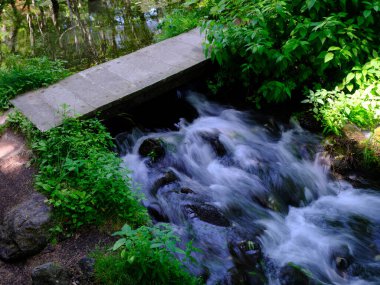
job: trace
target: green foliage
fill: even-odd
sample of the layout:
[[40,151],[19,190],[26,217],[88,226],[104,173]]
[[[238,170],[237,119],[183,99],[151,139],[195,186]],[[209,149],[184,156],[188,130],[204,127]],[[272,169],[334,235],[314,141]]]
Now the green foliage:
[[56,231],[66,231],[70,232],[83,225],[94,224],[99,224],[107,219],[112,218],[135,225],[145,224],[148,220],[147,212],[140,204],[137,198],[131,191],[131,184],[127,172],[120,169],[121,160],[110,150],[113,146],[112,138],[100,121],[96,119],[81,120],[73,119],[66,119],[63,125],[42,133],[33,127],[30,122],[25,119],[19,113],[11,116],[9,123],[19,128],[29,137],[39,171],[36,177],[36,185],[39,190],[47,195],[49,203],[54,207],[56,218],[62,223],[61,227],[56,227]]
[[103,284],[112,284],[129,285],[139,284],[143,285],[162,284],[200,284],[199,280],[191,276],[179,261],[174,257],[172,253],[177,253],[182,254],[187,258],[191,258],[191,253],[194,249],[190,244],[185,251],[175,246],[179,240],[177,236],[173,235],[169,227],[161,224],[160,226],[150,227],[143,226],[135,230],[125,224],[121,231],[114,233],[121,238],[113,245],[112,250],[119,252],[98,257],[95,267],[95,274],[97,279]]
[[380,123],[380,58],[375,58],[362,66],[354,67],[343,80],[341,84],[337,86],[331,91],[324,89],[320,89],[316,91],[310,91],[304,103],[310,103],[314,106],[312,109],[317,119],[322,122],[325,132],[332,132],[336,134],[340,134],[341,130],[346,123],[350,122],[364,129],[373,129],[376,125]]
[[110,149],[113,145],[112,138],[100,121],[96,119],[82,121],[74,119],[67,119],[63,125],[49,131],[31,146],[37,155],[40,172],[37,176],[36,183],[40,190],[50,195],[49,201],[57,211],[64,222],[64,226],[68,228],[77,228],[84,224],[99,223],[106,218],[115,217],[135,225],[147,222],[147,216],[144,208],[140,205],[131,191],[131,184],[127,172],[123,173],[120,168],[121,160]]
[[207,15],[210,8],[210,2],[212,1],[206,0],[200,1],[187,1],[180,9],[175,9],[165,16],[158,28],[161,29],[161,33],[156,36],[156,40],[161,41],[167,39],[185,32],[190,30],[198,26],[201,19]]
[[20,131],[26,138],[29,143],[30,143],[34,140],[38,139],[38,138],[41,134],[39,130],[36,128],[34,126],[22,113],[18,111],[14,111],[9,114],[6,125],[17,131]]
[[71,74],[64,68],[62,61],[51,61],[44,57],[42,58],[23,58],[19,56],[9,56],[3,64],[3,65],[0,69],[0,110],[4,110],[9,108],[10,104],[9,100],[13,98],[17,95],[36,88],[47,86]]
[[250,99],[259,104],[262,99],[269,102],[281,102],[287,99],[294,93],[298,94],[305,88],[311,88],[317,84],[321,84],[330,89],[340,82],[348,71],[355,66],[359,66],[365,63],[370,57],[376,57],[380,44],[380,39],[377,35],[378,31],[380,1],[344,0],[337,1],[333,0],[314,1],[286,0],[279,1],[269,0],[216,0],[211,10],[209,19],[203,23],[202,27],[206,35],[205,53],[223,67],[227,80],[235,73],[241,82],[255,91],[250,94]]

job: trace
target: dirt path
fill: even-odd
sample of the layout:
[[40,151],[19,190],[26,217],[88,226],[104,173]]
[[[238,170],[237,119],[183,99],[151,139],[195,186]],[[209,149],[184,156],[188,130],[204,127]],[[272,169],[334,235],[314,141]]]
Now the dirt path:
[[6,130],[4,134],[0,137],[0,211],[0,221],[2,220],[6,212],[15,205],[24,201],[34,193],[33,184],[34,175],[36,171],[28,165],[32,154],[27,148],[24,140],[22,136],[8,130]]
[[[54,245],[49,244],[41,253],[26,260],[14,263],[7,263],[0,261],[0,285],[28,285],[32,284],[30,276],[31,270],[37,266],[49,262],[58,262],[69,269],[73,276],[73,284],[88,284],[88,282],[81,281],[81,274],[77,265],[78,261],[96,248],[110,243],[111,239],[108,234],[99,232],[97,228],[89,228],[81,231],[72,237]],[[37,172],[30,164],[32,153],[27,147],[24,138],[10,130],[6,130],[0,137],[0,224],[5,214],[14,206],[28,199],[35,191],[33,187],[34,176]]]

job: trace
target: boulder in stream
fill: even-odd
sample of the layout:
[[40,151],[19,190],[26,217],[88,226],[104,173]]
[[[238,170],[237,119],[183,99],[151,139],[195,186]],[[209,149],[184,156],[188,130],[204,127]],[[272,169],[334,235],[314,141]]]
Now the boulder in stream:
[[280,271],[279,277],[280,283],[282,285],[311,285],[313,284],[308,276],[303,269],[299,266],[292,263],[288,263],[288,264],[281,268]]
[[145,140],[144,140],[142,144],[140,146],[138,152],[142,157],[150,157],[150,162],[155,162],[159,160],[164,157],[165,153],[165,149],[162,140],[159,139],[149,138]]
[[201,138],[205,141],[208,142],[216,154],[217,156],[221,157],[227,154],[227,151],[225,147],[221,141],[220,142],[219,135],[217,134],[204,132],[200,134]]
[[238,242],[234,241],[229,243],[228,247],[231,255],[235,264],[240,266],[247,267],[254,267],[262,261],[263,256],[261,250],[260,244],[253,241],[246,240]]
[[338,272],[343,272],[348,270],[353,261],[353,256],[351,255],[349,247],[346,245],[344,245],[334,249],[332,253],[331,258]]
[[40,194],[34,194],[30,199],[20,204],[15,207],[5,215],[3,224],[0,228],[0,258],[6,261],[10,261],[24,258],[35,254],[42,250],[47,245],[49,236],[49,229],[51,218],[51,209],[45,202],[45,197]]
[[178,181],[179,179],[178,177],[173,171],[169,170],[162,176],[155,181],[151,189],[151,191],[152,195],[156,195],[159,188],[160,188],[168,184]]
[[167,216],[163,211],[161,207],[158,203],[151,203],[147,208],[149,214],[155,222],[169,222],[169,220]]
[[196,204],[190,204],[192,205],[188,205],[184,206],[185,212],[190,218],[197,218],[204,222],[218,226],[224,227],[228,227],[232,225],[231,224],[229,220],[215,207],[211,205],[207,204],[198,205]]

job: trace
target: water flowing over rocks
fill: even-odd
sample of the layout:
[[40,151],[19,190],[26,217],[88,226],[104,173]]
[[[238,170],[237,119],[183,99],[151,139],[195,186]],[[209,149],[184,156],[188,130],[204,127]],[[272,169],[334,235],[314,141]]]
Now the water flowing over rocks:
[[39,194],[34,194],[30,199],[16,206],[5,215],[3,223],[0,227],[0,258],[6,261],[10,261],[25,258],[41,251],[48,244],[49,231],[48,233],[51,217],[51,209],[45,202],[46,198]]
[[[132,170],[132,179],[145,195],[144,202],[154,222],[169,222],[181,240],[180,246],[185,246],[188,241],[203,252],[192,252],[198,264],[186,264],[193,273],[203,277],[207,285],[222,284],[267,284],[271,285],[342,284],[380,284],[380,260],[375,258],[380,255],[380,194],[373,189],[353,188],[348,181],[335,179],[322,155],[321,138],[303,129],[293,121],[288,124],[282,124],[273,119],[224,107],[207,101],[201,96],[190,94],[186,100],[196,108],[199,117],[190,123],[183,119],[176,123],[177,129],[165,132],[147,133],[137,130],[118,136],[119,149],[128,150],[122,157],[126,166]],[[159,154],[157,161],[151,161],[151,153],[154,147]],[[150,147],[140,151],[143,144]]]

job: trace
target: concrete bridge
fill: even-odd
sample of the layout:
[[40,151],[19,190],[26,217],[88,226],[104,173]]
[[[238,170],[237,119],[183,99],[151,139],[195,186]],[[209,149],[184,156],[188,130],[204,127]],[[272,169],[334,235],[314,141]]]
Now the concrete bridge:
[[171,89],[175,88],[200,75],[207,65],[207,61],[202,50],[201,43],[203,39],[198,29],[191,31],[144,48],[132,53],[80,72],[48,87],[29,92],[12,100],[12,104],[18,109],[42,131],[48,130],[62,123],[64,116],[88,117],[100,111],[106,111],[119,104],[137,104],[148,100]]

